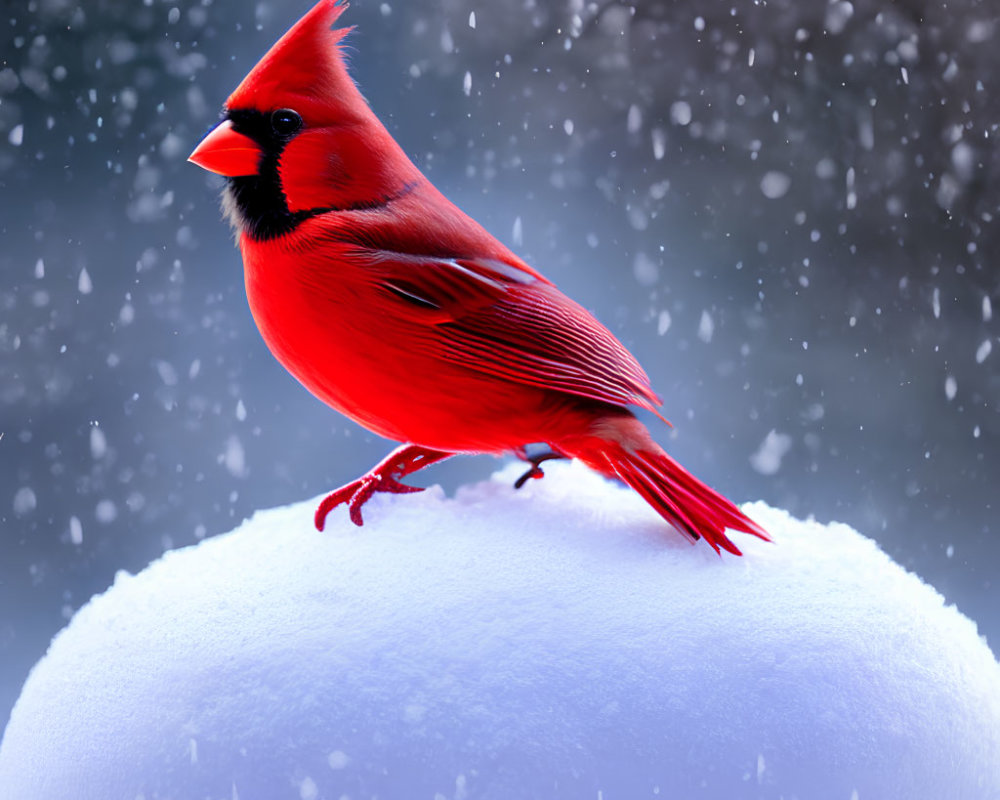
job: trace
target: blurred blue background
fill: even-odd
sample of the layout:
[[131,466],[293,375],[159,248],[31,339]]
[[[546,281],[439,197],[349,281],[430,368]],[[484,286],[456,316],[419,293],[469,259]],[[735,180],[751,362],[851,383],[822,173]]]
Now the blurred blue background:
[[[633,3],[525,0],[493,3],[358,0],[341,20],[358,28],[351,38],[353,73],[376,111],[413,159],[446,194],[606,323],[645,365],[675,427],[653,430],[683,464],[736,500],[760,498],[800,516],[847,521],[933,585],[975,621],[996,654],[1000,640],[1000,544],[993,504],[1000,479],[1000,283],[996,264],[1000,205],[998,9],[981,2],[792,2],[721,4],[655,0]],[[309,396],[268,354],[247,311],[239,257],[218,206],[220,180],[184,162],[238,81],[310,3],[35,1],[4,10],[0,28],[0,726],[30,668],[75,609],[108,586],[117,570],[137,571],[164,551],[228,530],[257,509],[313,497],[361,474],[391,448]],[[466,457],[418,476],[450,487],[487,476],[497,462]]]

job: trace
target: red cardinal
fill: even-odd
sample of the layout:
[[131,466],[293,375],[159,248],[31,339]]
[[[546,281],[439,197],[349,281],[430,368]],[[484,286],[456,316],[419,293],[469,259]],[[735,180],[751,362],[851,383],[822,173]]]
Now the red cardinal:
[[[702,537],[714,548],[741,553],[724,533],[729,528],[767,538],[762,528],[669,457],[629,409],[630,404],[655,411],[661,403],[639,363],[603,325],[446,199],[411,162],[372,112],[347,73],[340,44],[348,30],[331,28],[347,5],[321,0],[262,59],[226,101],[222,121],[190,155],[191,162],[228,178],[223,207],[238,234],[250,309],[266,343],[280,362],[317,397],[373,432],[404,443],[367,474],[327,496],[315,514],[319,530],[331,509],[347,501],[352,521],[361,526],[361,508],[374,492],[419,492],[398,479],[457,453],[514,453],[532,464],[522,480],[543,475],[538,464],[549,458],[575,457],[604,475],[623,480],[641,494],[662,517],[693,540]],[[552,452],[529,457],[525,445],[543,442]]]

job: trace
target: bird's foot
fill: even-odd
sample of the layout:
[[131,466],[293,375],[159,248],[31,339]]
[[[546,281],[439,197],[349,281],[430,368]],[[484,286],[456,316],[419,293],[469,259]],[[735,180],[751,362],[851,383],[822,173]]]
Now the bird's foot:
[[325,528],[325,520],[330,511],[342,503],[347,503],[351,521],[358,526],[364,525],[361,510],[365,503],[378,491],[395,494],[421,492],[424,488],[411,486],[401,483],[399,479],[426,466],[449,457],[454,454],[413,445],[405,445],[398,448],[366,474],[331,493],[322,500],[315,513],[314,522],[317,529],[321,531]]
[[315,514],[315,524],[318,530],[323,531],[326,517],[333,508],[345,502],[348,504],[350,519],[357,526],[363,526],[361,510],[363,506],[376,492],[401,493],[413,493],[423,491],[422,487],[409,486],[401,483],[390,474],[381,474],[375,470],[333,492],[322,500]]
[[540,466],[544,461],[567,458],[565,455],[552,451],[545,452],[534,456],[529,456],[525,450],[522,448],[515,452],[518,457],[532,465],[528,470],[515,481],[514,488],[519,489],[530,479],[540,479],[544,477],[544,473]]

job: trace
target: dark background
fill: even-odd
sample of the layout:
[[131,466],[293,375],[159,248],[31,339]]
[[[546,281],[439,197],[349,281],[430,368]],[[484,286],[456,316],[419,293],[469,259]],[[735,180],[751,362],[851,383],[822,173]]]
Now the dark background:
[[[449,196],[610,326],[646,367],[676,428],[654,430],[681,462],[737,500],[761,498],[801,516],[848,522],[928,581],[975,621],[996,653],[1000,642],[999,541],[994,502],[1000,483],[1000,286],[997,257],[1000,18],[994,2],[741,2],[732,4],[518,0],[489,3],[357,0],[342,21],[352,25],[353,72],[378,114],[416,162]],[[218,207],[219,180],[184,162],[233,87],[309,3],[219,1],[195,3],[37,0],[4,5],[0,31],[0,725],[32,665],[75,609],[108,586],[117,570],[137,571],[163,552],[230,529],[256,509],[308,499],[359,475],[391,447],[335,414],[306,393],[266,352],[246,308],[239,257]],[[488,476],[496,461],[460,458],[425,477],[452,486]]]

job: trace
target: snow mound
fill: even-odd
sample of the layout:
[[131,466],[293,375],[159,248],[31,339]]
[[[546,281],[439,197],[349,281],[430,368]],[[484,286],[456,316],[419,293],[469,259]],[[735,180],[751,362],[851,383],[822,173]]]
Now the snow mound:
[[672,533],[637,496],[575,465],[547,465],[548,476],[515,493],[510,484],[523,468],[516,465],[449,500],[436,487],[421,495],[378,497],[366,507],[367,526],[358,530],[338,508],[321,534],[310,524],[315,502],[262,512],[233,532],[166,555],[136,577],[121,573],[111,588],[81,609],[30,674],[0,746],[0,783],[4,797],[73,800],[400,798],[727,798],[995,798],[1000,795],[1000,667],[970,621],[862,536],[843,525],[798,521],[759,502],[745,507],[775,537],[773,545],[742,535],[745,558],[721,557]]

